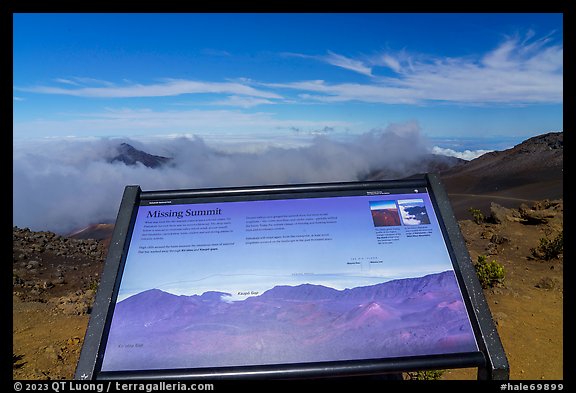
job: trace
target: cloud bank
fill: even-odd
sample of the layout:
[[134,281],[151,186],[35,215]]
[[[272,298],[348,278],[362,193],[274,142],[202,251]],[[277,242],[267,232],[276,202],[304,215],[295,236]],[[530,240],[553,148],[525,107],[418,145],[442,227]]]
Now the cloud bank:
[[[33,142],[22,142],[14,145],[13,174],[13,224],[35,230],[48,230],[64,234],[94,223],[114,222],[125,185],[138,184],[144,190],[182,189],[252,185],[346,181],[358,180],[372,171],[385,168],[395,177],[408,176],[423,154],[430,153],[430,143],[421,133],[417,123],[391,124],[385,130],[377,130],[352,137],[344,141],[328,136],[317,136],[304,146],[280,147],[273,144],[250,151],[246,147],[234,152],[229,143],[224,150],[198,137],[159,138],[145,143],[136,140],[124,139],[94,138],[82,140],[60,138]],[[173,158],[171,165],[153,169],[142,165],[128,166],[121,162],[108,162],[116,153],[117,145],[126,142],[143,151]]]
[[491,152],[494,150],[488,150],[484,149],[474,150],[467,149],[463,151],[457,151],[453,149],[440,147],[435,145],[432,149],[432,153],[435,154],[455,157],[469,161],[489,152]]

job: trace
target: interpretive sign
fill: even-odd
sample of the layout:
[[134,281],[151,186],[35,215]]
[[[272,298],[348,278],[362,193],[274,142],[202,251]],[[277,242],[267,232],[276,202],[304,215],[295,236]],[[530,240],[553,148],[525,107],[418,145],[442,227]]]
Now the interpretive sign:
[[[500,343],[468,257],[462,261],[462,245],[455,249],[454,220],[450,210],[437,178],[430,175],[422,178],[394,181],[144,192],[134,185],[126,188],[105,270],[77,370],[76,378],[173,377],[300,377],[395,372],[421,368],[458,367],[479,367],[479,377],[508,378],[508,367]],[[486,329],[491,330],[490,343],[485,340]],[[493,353],[502,359],[495,365]],[[436,190],[442,194],[440,204]]]

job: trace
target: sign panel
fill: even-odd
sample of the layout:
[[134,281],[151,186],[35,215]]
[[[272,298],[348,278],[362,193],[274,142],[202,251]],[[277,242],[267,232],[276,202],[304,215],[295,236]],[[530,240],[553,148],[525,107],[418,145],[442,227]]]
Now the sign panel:
[[478,364],[483,346],[477,339],[479,327],[469,309],[469,301],[429,186],[425,183],[380,183],[338,187],[294,187],[294,192],[269,189],[264,194],[253,190],[224,193],[162,193],[141,198],[133,207],[126,243],[102,333],[95,368],[100,376],[150,372],[157,376],[164,371],[188,372],[212,370],[307,367],[317,365],[375,364],[425,358],[469,359],[467,363]]

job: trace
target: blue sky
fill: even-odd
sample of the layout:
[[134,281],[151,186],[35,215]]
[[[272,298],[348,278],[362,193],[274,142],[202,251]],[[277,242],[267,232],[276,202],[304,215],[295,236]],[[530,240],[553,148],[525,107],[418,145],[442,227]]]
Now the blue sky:
[[338,138],[384,128],[392,124],[416,122],[423,135],[447,143],[451,139],[508,138],[516,143],[530,136],[563,129],[563,14],[535,13],[507,14],[87,14],[14,14],[13,136],[15,141],[51,137],[145,137],[175,135],[199,135],[208,138],[245,138],[263,139],[331,135]]

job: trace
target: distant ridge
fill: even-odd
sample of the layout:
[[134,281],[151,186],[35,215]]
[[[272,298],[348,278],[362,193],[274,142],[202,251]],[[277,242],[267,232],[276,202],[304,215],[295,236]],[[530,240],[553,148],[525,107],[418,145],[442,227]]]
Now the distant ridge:
[[83,228],[75,231],[66,235],[68,237],[76,239],[89,239],[102,240],[110,237],[114,228],[113,222],[108,224],[93,224]]
[[551,132],[530,138],[509,149],[487,153],[475,159],[439,173],[453,205],[457,218],[467,218],[463,212],[470,207],[480,208],[489,205],[491,200],[508,207],[514,207],[523,201],[527,202],[545,199],[558,199],[563,197],[563,132]]
[[466,163],[467,161],[463,159],[451,156],[447,156],[438,154],[427,154],[418,158],[418,160],[411,162],[409,167],[377,169],[372,171],[365,176],[361,176],[359,180],[364,181],[370,181],[394,179],[406,177],[420,173],[439,173],[453,168],[457,168]]
[[118,154],[108,161],[112,163],[117,162],[121,162],[129,166],[134,166],[139,162],[145,166],[151,168],[158,168],[170,162],[172,158],[154,155],[149,154],[135,148],[131,145],[127,143],[121,143],[117,148]]
[[545,179],[551,176],[561,174],[563,166],[563,132],[555,132],[532,137],[507,150],[490,152],[454,168],[447,169],[443,174],[446,183],[450,183],[452,179],[464,175],[473,177],[476,181],[471,181],[460,190],[469,192],[480,191],[495,191]]

